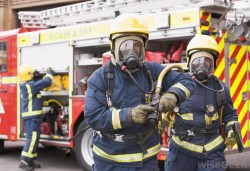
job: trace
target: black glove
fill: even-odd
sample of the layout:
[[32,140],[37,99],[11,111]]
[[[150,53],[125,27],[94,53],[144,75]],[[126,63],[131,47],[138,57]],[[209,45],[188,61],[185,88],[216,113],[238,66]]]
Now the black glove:
[[33,80],[38,80],[43,78],[43,73],[42,75],[39,71],[35,70],[33,74]]
[[130,110],[131,119],[134,124],[143,124],[147,122],[148,115],[153,112],[154,112],[155,108],[151,106],[147,105],[140,104],[142,105],[139,105],[135,107]]
[[47,71],[47,73],[52,75],[53,76],[55,74],[51,67],[48,67],[46,71]]

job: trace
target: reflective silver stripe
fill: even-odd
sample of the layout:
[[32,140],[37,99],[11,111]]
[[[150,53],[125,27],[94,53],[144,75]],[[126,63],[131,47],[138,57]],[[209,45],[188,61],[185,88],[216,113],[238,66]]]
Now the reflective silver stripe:
[[53,77],[52,75],[47,73],[45,76],[45,77],[49,77],[52,81]]
[[117,162],[123,163],[134,162],[138,162],[142,161],[142,160],[155,155],[160,151],[160,144],[156,144],[158,145],[152,147],[148,149],[147,148],[147,152],[144,156],[143,153],[138,153],[126,154],[112,155],[105,152],[96,146],[94,144],[93,148],[93,152],[99,156],[107,159],[110,160]]
[[231,121],[226,124],[226,128],[234,124],[236,121]]
[[33,158],[37,157],[37,153],[33,154],[30,154],[24,151],[22,151],[21,155],[26,157]]
[[31,153],[33,152],[37,137],[37,132],[35,131],[32,132],[32,137],[30,145],[28,151],[29,154],[33,154]]
[[[178,136],[174,136],[176,135],[172,136],[172,140],[177,144],[182,147],[191,151],[198,152],[198,153],[202,153],[203,151],[203,146],[198,145],[190,143],[185,141],[181,141]],[[219,136],[209,143],[205,145],[204,146],[205,150],[208,151],[209,151],[215,148],[219,145],[224,141],[221,135],[219,135]]]
[[173,141],[180,146],[191,151],[192,151],[196,152],[201,153],[203,152],[203,148],[202,146],[193,144],[185,141],[181,141],[178,136],[173,135],[172,138]]
[[182,114],[178,113],[176,114],[184,120],[193,120],[193,113],[184,113]]
[[22,113],[23,118],[24,117],[28,116],[32,116],[39,115],[43,113],[42,110],[36,110],[38,111],[26,112]]
[[28,112],[31,112],[32,110],[32,105],[33,101],[32,96],[32,92],[30,86],[31,85],[26,84],[26,86],[28,94]]
[[186,99],[190,97],[190,92],[185,86],[180,83],[178,83],[176,84],[171,87],[176,87],[180,89],[185,92],[186,95]]
[[220,134],[218,137],[211,142],[205,145],[204,147],[206,151],[209,151],[215,148],[219,145],[224,142],[224,140],[222,136]]
[[32,152],[34,149],[35,144],[36,142],[37,136],[37,132],[33,131],[32,133],[32,137],[31,142],[29,147],[28,152],[22,151],[22,154],[20,155],[25,156],[31,158],[33,158],[37,156],[37,153],[32,154]]
[[112,125],[114,129],[114,130],[121,129],[122,128],[120,120],[120,113],[121,109],[118,109],[112,108],[110,109],[112,112]]

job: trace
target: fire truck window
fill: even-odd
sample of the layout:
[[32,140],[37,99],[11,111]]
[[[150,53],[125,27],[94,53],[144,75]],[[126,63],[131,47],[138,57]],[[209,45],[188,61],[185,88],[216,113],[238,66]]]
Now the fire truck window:
[[7,69],[7,43],[0,43],[0,72],[5,72]]

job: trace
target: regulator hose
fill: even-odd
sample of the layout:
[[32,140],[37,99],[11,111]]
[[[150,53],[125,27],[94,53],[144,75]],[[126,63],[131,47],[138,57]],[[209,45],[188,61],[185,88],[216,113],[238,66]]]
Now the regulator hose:
[[149,115],[147,119],[148,121],[148,123],[156,125],[159,119],[161,120],[162,117],[160,112],[159,111],[159,103],[161,95],[162,83],[163,79],[167,73],[171,70],[175,68],[179,70],[180,72],[184,72],[183,68],[180,65],[176,64],[172,64],[168,66],[167,66],[163,69],[158,77],[157,83],[156,86],[155,93],[153,95],[151,105],[152,106],[155,108],[155,111]]

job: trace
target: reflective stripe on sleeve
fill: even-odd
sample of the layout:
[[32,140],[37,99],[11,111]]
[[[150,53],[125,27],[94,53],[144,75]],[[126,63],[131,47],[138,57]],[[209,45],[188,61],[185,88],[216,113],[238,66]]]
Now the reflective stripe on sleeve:
[[231,121],[226,124],[226,128],[234,124],[236,121]]
[[185,92],[186,98],[186,99],[190,97],[190,92],[185,86],[180,83],[178,83],[176,84],[171,87],[175,87],[180,89]]
[[193,120],[193,113],[186,113],[180,114],[178,113],[176,114],[184,120]]
[[121,109],[119,109],[111,108],[112,114],[112,125],[114,130],[121,129],[122,128],[120,120],[120,113]]
[[45,77],[49,77],[52,81],[53,80],[53,76],[52,75],[47,73],[45,76]]

